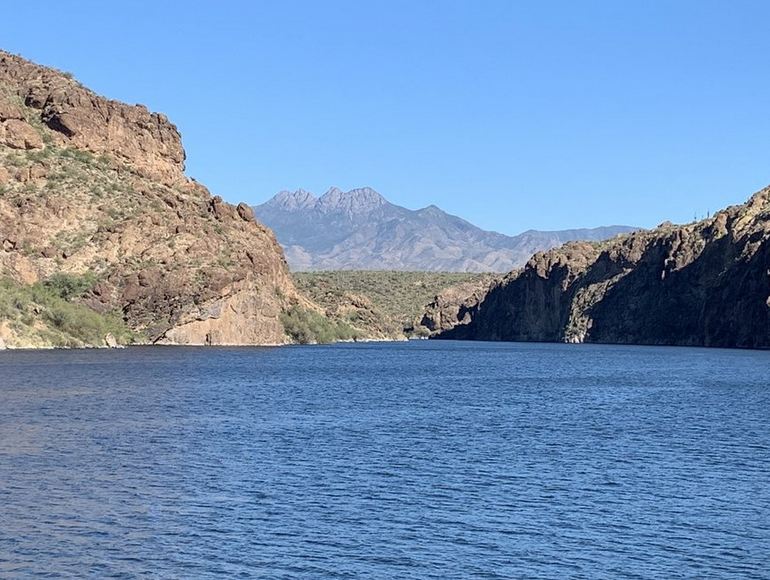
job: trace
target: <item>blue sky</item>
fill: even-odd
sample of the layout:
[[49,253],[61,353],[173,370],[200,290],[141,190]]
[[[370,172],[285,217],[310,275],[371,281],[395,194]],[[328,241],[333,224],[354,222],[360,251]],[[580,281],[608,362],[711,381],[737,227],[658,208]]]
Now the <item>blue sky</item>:
[[415,209],[432,203],[490,229],[512,234],[528,228],[556,229],[618,223],[651,226],[667,219],[682,222],[744,199],[770,181],[770,2],[730,0],[532,2],[423,0],[317,1],[106,2],[60,0],[56,2],[6,2],[0,47],[69,72],[98,93],[166,113],[182,132],[188,156],[188,173],[228,200],[260,203],[281,189],[372,186],[396,203]]

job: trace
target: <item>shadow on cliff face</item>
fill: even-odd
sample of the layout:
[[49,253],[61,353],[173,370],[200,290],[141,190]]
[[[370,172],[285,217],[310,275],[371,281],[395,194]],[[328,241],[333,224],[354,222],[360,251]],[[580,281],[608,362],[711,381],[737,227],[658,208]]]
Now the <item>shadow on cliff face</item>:
[[557,262],[539,273],[545,256],[535,256],[523,273],[493,287],[472,313],[471,322],[442,333],[436,338],[523,341],[571,341],[765,348],[770,347],[770,240],[761,230],[734,240],[731,233],[712,238],[710,229],[693,232],[673,231],[646,241],[642,238],[629,238],[621,244],[598,253],[584,267],[571,269],[571,261]]
[[766,273],[770,264],[770,244],[766,239],[747,259],[741,257],[751,239],[734,241],[728,235],[708,243],[701,254],[681,268],[669,269],[666,260],[669,244],[654,243],[633,270],[609,287],[605,295],[586,311],[593,324],[585,340],[592,342],[691,345],[761,348],[770,346],[770,309],[766,303],[770,292],[770,279]]
[[459,340],[523,341],[544,342],[552,342],[559,341],[570,309],[571,292],[562,290],[563,286],[570,287],[571,275],[567,267],[554,267],[548,278],[542,278],[533,270],[526,270],[511,280],[505,280],[492,287],[484,299],[474,308],[470,310],[471,322],[466,325],[459,325],[434,337],[440,339]]

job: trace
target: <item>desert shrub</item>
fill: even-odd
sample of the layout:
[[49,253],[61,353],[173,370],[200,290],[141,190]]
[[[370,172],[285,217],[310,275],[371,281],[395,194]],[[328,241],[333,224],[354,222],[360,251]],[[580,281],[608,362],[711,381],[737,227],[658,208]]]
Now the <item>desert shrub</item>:
[[412,328],[410,335],[420,338],[425,338],[429,337],[431,333],[429,329],[423,326],[417,326]]
[[26,165],[25,158],[21,155],[17,153],[11,153],[6,156],[5,159],[6,164],[13,167],[20,167]]
[[356,331],[344,322],[331,320],[318,312],[297,306],[293,306],[282,314],[281,318],[286,334],[295,342],[300,344],[321,343],[329,343],[341,340],[349,340],[357,337]]
[[136,338],[120,317],[111,313],[99,313],[84,305],[69,301],[82,294],[88,286],[94,284],[91,276],[56,275],[42,283],[30,285],[21,285],[8,278],[0,279],[0,320],[8,320],[14,327],[36,335],[45,341],[55,346],[102,345],[105,336],[109,333],[113,334],[119,343],[130,343]]
[[61,300],[53,300],[48,303],[43,315],[51,324],[54,328],[87,344],[101,344],[107,334],[111,333],[121,342],[127,342],[130,336],[122,320],[113,315],[107,314],[100,314],[81,305],[71,303]]
[[68,159],[72,159],[84,164],[92,164],[98,162],[94,154],[88,151],[74,148],[64,148],[59,151],[59,155],[63,158]]
[[93,274],[89,273],[81,275],[76,275],[60,273],[61,274],[55,274],[44,281],[43,286],[55,295],[67,301],[83,296],[88,291],[92,288],[96,282],[96,278]]
[[34,151],[30,151],[26,153],[27,157],[29,161],[34,163],[43,161],[51,157],[54,153],[53,148],[51,147],[47,147]]
[[421,317],[425,306],[441,291],[457,284],[470,283],[486,284],[495,278],[493,274],[385,271],[347,271],[298,272],[292,274],[299,289],[321,306],[333,311],[338,304],[347,300],[346,295],[351,294],[367,297],[373,305],[373,318],[368,321],[350,318],[351,322],[365,332],[371,330],[375,335],[383,331],[390,336],[422,334],[414,328],[415,320]]

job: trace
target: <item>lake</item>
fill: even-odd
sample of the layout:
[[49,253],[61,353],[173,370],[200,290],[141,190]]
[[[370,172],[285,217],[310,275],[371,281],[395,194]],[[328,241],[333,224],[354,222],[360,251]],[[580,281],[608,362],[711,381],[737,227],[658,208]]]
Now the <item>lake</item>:
[[758,578],[770,575],[770,352],[686,348],[420,341],[399,343],[253,348],[136,347],[120,350],[0,351],[0,577],[18,578],[53,573],[75,577],[246,578]]

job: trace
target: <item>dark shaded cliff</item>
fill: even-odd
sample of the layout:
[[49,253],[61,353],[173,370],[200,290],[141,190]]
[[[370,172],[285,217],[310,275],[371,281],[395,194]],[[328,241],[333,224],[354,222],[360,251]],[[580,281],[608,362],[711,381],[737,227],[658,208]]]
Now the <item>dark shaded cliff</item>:
[[726,208],[707,220],[680,226],[665,224],[653,230],[637,232],[603,243],[573,243],[533,256],[522,270],[511,274],[493,286],[480,303],[470,311],[470,319],[440,334],[439,338],[518,341],[556,341],[764,348],[770,347],[770,187],[752,196],[746,204]]

